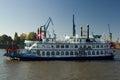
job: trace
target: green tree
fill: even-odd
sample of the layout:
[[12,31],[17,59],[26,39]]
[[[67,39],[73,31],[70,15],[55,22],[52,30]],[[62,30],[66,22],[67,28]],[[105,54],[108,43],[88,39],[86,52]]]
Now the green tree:
[[24,48],[24,41],[26,40],[27,34],[23,33],[20,35],[20,48]]
[[17,44],[21,43],[20,42],[20,38],[17,33],[16,31],[14,37],[14,42]]
[[7,46],[11,44],[13,40],[12,39],[11,37],[6,35],[5,33],[4,35],[0,36],[0,48],[7,48]]
[[23,42],[24,42],[27,36],[27,34],[23,33],[20,35],[20,41]]
[[34,32],[30,32],[27,37],[27,40],[34,40],[32,41],[36,40],[36,33]]

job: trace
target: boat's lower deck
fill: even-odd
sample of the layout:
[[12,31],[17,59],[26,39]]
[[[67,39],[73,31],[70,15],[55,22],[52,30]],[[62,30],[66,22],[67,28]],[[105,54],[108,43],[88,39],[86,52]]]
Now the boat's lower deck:
[[72,57],[74,56],[68,57],[69,56],[59,57],[43,57],[30,54],[29,55],[27,54],[16,54],[18,55],[12,54],[7,54],[3,55],[14,59],[25,60],[33,60],[31,61],[36,60],[110,60],[114,59],[114,55],[110,54],[112,55],[98,56],[76,56]]

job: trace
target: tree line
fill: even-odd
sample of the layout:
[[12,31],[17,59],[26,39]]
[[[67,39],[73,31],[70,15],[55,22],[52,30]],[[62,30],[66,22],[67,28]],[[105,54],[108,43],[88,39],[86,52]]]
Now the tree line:
[[36,33],[35,32],[31,32],[27,35],[28,34],[22,33],[19,37],[18,34],[19,33],[15,32],[14,37],[13,39],[12,37],[5,34],[1,35],[0,38],[0,47],[1,49],[5,49],[9,47],[9,45],[15,44],[20,48],[24,48],[24,41],[26,40],[30,40],[34,41],[37,40],[36,37]]

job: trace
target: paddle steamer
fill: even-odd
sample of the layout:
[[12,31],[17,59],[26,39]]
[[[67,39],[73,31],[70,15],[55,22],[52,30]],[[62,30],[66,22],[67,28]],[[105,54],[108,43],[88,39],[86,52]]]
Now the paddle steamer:
[[84,33],[82,27],[81,28],[81,35],[76,35],[75,29],[74,18],[73,16],[73,36],[63,40],[58,40],[55,34],[53,38],[49,37],[46,37],[46,33],[45,28],[41,27],[38,30],[38,41],[29,41],[25,40],[25,48],[24,52],[17,52],[17,50],[13,48],[9,52],[7,49],[7,52],[3,55],[9,57],[13,59],[28,60],[95,60],[114,59],[115,51],[111,50],[110,47],[110,42],[106,40],[101,40],[101,35],[94,35],[90,36],[89,33],[89,25],[87,25],[87,29],[86,34]]

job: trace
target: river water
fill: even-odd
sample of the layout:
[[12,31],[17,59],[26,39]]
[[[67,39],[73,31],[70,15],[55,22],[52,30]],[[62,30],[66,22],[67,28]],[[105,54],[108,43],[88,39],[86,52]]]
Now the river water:
[[5,58],[7,57],[3,57],[3,52],[4,54],[5,50],[0,50],[0,80],[120,80],[120,50],[115,51],[117,52],[117,53],[115,57],[115,60],[100,60],[94,61],[96,60],[88,61],[15,61],[17,60],[12,61]]

